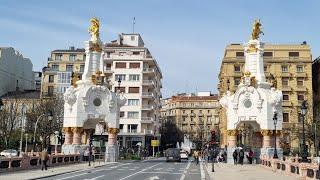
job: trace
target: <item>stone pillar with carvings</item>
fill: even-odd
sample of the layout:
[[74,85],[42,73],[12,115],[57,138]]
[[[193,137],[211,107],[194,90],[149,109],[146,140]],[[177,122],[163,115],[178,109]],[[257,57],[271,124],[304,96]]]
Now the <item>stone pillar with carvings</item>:
[[119,128],[108,128],[108,144],[106,150],[106,162],[117,162],[118,160],[118,150],[117,139],[117,135],[120,131]]
[[71,130],[72,128],[73,136],[73,143],[71,144],[76,145],[80,145],[81,143],[81,135],[83,131],[83,128],[81,127],[72,127]]
[[271,141],[272,142],[271,138],[273,133],[272,130],[268,130],[264,129],[260,131],[262,132],[261,133],[263,136],[263,148],[268,148],[272,147]]
[[72,127],[63,127],[63,129],[62,129],[65,135],[65,139],[64,143],[65,145],[69,145],[73,143],[73,134],[71,128]]
[[232,147],[230,148],[236,147],[237,143],[236,145],[238,131],[234,129],[235,130],[229,130],[227,131],[228,135],[228,147]]

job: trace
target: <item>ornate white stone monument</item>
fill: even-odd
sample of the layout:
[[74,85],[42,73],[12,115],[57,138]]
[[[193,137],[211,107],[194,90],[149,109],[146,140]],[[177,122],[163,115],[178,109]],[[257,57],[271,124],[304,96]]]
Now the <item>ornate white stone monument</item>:
[[258,21],[255,21],[251,38],[247,44],[244,44],[245,62],[245,72],[241,82],[235,93],[231,95],[229,89],[227,92],[220,100],[221,105],[226,109],[227,119],[228,143],[227,147],[228,163],[233,163],[233,158],[232,153],[237,147],[239,139],[239,129],[242,124],[250,125],[252,131],[251,136],[247,133],[245,137],[241,136],[244,139],[250,139],[254,141],[255,146],[253,149],[257,154],[261,153],[261,155],[272,156],[274,152],[274,141],[272,137],[274,134],[274,120],[273,122],[274,113],[277,113],[276,135],[278,136],[276,141],[277,145],[278,156],[282,158],[282,150],[279,146],[279,136],[282,129],[282,91],[275,89],[276,85],[266,82],[265,78],[263,61],[264,43],[259,41],[259,36],[262,32],[260,28],[262,24]]
[[120,107],[125,104],[126,100],[123,96],[123,94],[111,92],[104,84],[104,68],[103,61],[104,47],[99,37],[99,21],[95,17],[90,20],[92,24],[89,30],[91,37],[91,41],[85,41],[85,46],[86,56],[84,72],[82,76],[82,80],[77,80],[77,78],[73,76],[73,86],[67,89],[64,95],[65,104],[64,105],[64,116],[63,129],[65,136],[65,141],[62,147],[62,152],[66,154],[73,153],[77,153],[81,150],[87,149],[89,145],[89,139],[97,124],[103,124],[108,130],[108,145],[106,151],[106,161],[113,162],[118,160],[117,134],[119,131],[119,115]]

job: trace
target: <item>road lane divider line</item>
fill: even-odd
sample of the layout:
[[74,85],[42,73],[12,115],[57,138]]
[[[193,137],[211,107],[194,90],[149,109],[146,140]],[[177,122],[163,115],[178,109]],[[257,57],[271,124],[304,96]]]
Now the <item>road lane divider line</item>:
[[205,180],[205,175],[203,166],[203,162],[201,160],[200,165],[200,172],[201,180],[204,179]]
[[116,166],[105,168],[107,169],[100,169],[92,171],[93,172],[106,171],[110,170],[114,170],[116,168],[127,165],[131,164],[133,163],[124,163],[126,164],[121,164]]
[[147,170],[152,168],[158,165],[162,164],[163,163],[159,163],[154,165],[141,170],[142,171],[139,171],[128,176],[124,177],[118,180],[123,180],[135,175]]
[[57,179],[55,180],[62,180],[71,178],[80,176],[88,174],[89,173],[81,173],[83,174],[78,174],[71,176],[66,177]]
[[191,165],[191,161],[188,161],[188,163],[186,167],[183,172],[182,177],[181,175],[180,180],[184,180],[185,178],[185,176],[187,172]]
[[100,175],[102,176],[98,176],[90,179],[83,179],[86,180],[95,180],[99,178],[106,176],[104,175]]

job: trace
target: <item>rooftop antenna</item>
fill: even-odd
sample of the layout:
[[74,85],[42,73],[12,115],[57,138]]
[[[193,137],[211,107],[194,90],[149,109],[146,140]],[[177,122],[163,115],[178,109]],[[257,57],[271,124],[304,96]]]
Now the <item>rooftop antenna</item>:
[[133,33],[134,35],[134,30],[135,22],[135,18],[134,16],[132,24],[133,28]]

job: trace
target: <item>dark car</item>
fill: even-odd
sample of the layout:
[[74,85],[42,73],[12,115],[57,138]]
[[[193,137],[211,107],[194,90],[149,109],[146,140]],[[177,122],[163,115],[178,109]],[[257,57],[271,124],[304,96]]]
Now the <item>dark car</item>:
[[166,162],[173,161],[181,162],[180,149],[172,148],[170,148],[166,150]]

